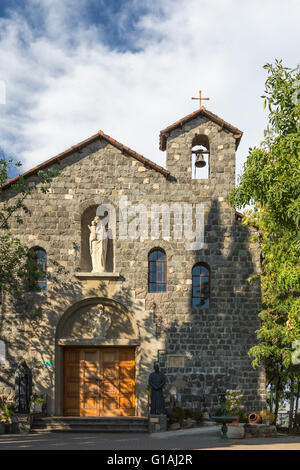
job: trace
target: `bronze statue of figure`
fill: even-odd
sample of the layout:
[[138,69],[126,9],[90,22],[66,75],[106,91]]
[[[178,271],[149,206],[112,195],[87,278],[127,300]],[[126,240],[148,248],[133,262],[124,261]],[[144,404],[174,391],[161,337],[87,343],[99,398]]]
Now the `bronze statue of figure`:
[[150,414],[155,415],[166,414],[165,410],[163,394],[163,387],[166,381],[164,374],[159,371],[159,364],[156,362],[154,365],[154,371],[149,376],[149,384],[151,387],[151,405]]
[[30,409],[30,403],[32,391],[32,375],[31,371],[27,365],[25,360],[21,360],[18,365],[15,375],[15,393],[16,413],[29,413]]

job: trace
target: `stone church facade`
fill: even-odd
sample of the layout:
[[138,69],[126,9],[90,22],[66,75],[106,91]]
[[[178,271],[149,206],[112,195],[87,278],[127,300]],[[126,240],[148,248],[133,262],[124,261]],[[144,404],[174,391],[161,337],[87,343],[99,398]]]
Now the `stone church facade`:
[[[29,197],[27,204],[31,212],[24,215],[24,225],[12,225],[12,233],[27,246],[44,253],[44,265],[47,276],[40,292],[25,292],[26,306],[8,298],[3,298],[0,329],[0,340],[5,344],[6,360],[0,367],[0,393],[13,393],[14,375],[18,362],[24,358],[32,371],[34,392],[47,398],[48,415],[105,416],[123,415],[142,416],[148,415],[148,377],[156,360],[168,380],[164,391],[167,401],[172,394],[179,406],[215,410],[219,393],[227,388],[242,390],[247,412],[263,409],[265,401],[265,381],[263,369],[253,370],[247,352],[256,341],[255,330],[259,329],[260,287],[257,280],[251,284],[246,280],[260,271],[260,254],[258,244],[251,240],[254,230],[241,224],[241,217],[227,204],[226,197],[235,184],[235,152],[243,133],[203,107],[160,132],[160,149],[166,152],[166,170],[101,132],[26,173],[26,181],[39,182],[38,170],[52,167],[59,169],[59,174],[51,183],[49,193],[36,192]],[[195,211],[200,206],[201,225],[203,234],[200,245],[191,249],[186,238],[178,236],[181,220],[171,210],[169,234],[157,238],[144,231],[135,238],[129,235],[130,229],[139,229],[133,220],[138,208],[141,222],[158,214],[163,204],[169,208]],[[107,240],[103,262],[103,247],[91,236],[94,219],[103,203],[115,208],[116,236]],[[206,149],[208,173],[205,179],[195,178],[192,162],[192,149],[199,145]],[[92,260],[92,245],[102,248],[103,269]],[[15,197],[12,180],[3,185],[3,197],[9,199]],[[193,233],[194,217],[185,223],[185,235]],[[127,204],[126,212],[119,207]]]

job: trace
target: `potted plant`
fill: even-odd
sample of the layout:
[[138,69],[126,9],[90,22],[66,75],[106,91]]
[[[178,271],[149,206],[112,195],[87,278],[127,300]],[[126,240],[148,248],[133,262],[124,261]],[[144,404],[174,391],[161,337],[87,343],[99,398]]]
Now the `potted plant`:
[[231,416],[237,416],[236,420],[228,424],[228,428],[227,433],[228,438],[245,438],[245,433],[244,422],[247,421],[247,416],[245,412],[245,407],[241,403],[243,396],[240,390],[226,390],[226,401],[225,405],[226,415]]
[[184,412],[183,408],[182,408],[178,406],[174,407],[170,416],[168,422],[169,427],[174,430],[175,429],[179,429],[182,427],[184,418]]
[[266,409],[265,409],[261,411],[260,414],[262,421],[263,424],[267,424],[268,425],[273,424],[273,423],[275,419],[275,415]]
[[6,431],[10,432],[10,430],[12,422],[12,417],[14,416],[15,412],[15,405],[11,402],[8,401],[10,400],[6,397],[0,397],[0,434],[6,432]]
[[4,412],[4,397],[0,397],[0,434],[4,434],[5,432]]
[[4,434],[5,432],[5,424],[2,405],[2,400],[0,397],[0,434]]
[[245,412],[245,408],[241,403],[243,396],[240,390],[226,390],[226,415],[231,416],[229,415],[236,416],[237,416],[237,420],[232,423],[229,424],[235,426],[239,423],[239,419],[241,415]]
[[41,397],[37,397],[33,399],[33,413],[42,413],[43,404],[45,403],[45,399]]

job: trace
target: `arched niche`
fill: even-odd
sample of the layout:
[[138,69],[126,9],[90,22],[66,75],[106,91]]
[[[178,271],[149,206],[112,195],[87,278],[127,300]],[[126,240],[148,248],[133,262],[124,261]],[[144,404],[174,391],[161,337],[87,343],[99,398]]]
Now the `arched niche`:
[[[192,149],[192,179],[209,179],[210,175],[210,144],[207,135],[203,134],[199,134],[193,138],[191,147]],[[206,165],[202,168],[196,168],[195,163],[197,159],[197,154],[193,153],[198,151],[202,151],[201,155]]]
[[[92,272],[92,263],[89,245],[89,241],[90,233],[89,227],[94,218],[95,218],[97,209],[99,205],[94,204],[90,206],[83,211],[81,215],[81,249],[80,268],[82,272]],[[114,240],[109,238],[108,240],[106,261],[105,272],[114,272]]]

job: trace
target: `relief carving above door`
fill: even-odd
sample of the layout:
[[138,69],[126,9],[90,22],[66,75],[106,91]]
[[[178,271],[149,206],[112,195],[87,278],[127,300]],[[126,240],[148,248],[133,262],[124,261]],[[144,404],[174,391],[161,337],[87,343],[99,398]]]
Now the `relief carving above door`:
[[89,344],[92,345],[102,344],[104,340],[132,340],[136,341],[139,337],[139,332],[132,315],[120,308],[115,308],[115,306],[99,302],[85,304],[76,310],[67,318],[62,327],[58,339],[59,344],[64,345],[80,344],[85,345]]

